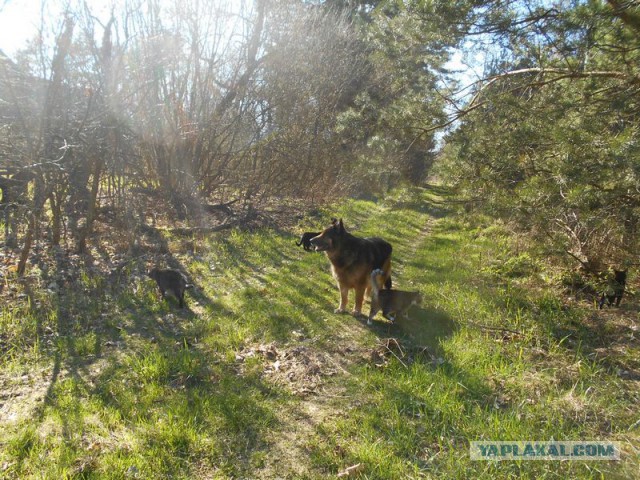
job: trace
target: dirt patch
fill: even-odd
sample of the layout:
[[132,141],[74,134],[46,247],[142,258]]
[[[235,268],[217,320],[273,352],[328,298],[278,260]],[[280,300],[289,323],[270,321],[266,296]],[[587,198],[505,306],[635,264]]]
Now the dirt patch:
[[428,346],[417,346],[410,344],[403,344],[400,340],[391,337],[389,338],[381,339],[375,347],[369,351],[369,361],[378,368],[385,368],[391,360],[395,359],[407,368],[413,363],[417,361],[424,363],[432,363],[434,367],[444,363],[444,359],[434,354]]
[[309,395],[316,395],[320,393],[326,378],[334,376],[341,372],[346,372],[340,363],[331,352],[322,351],[311,345],[280,346],[274,343],[246,347],[236,355],[236,361],[242,364],[249,358],[258,357],[265,361],[264,376],[277,384],[284,386],[297,396],[305,397]]
[[[287,388],[293,394],[302,397],[326,394],[327,380],[338,375],[351,375],[347,369],[347,365],[355,363],[368,363],[382,369],[395,359],[407,368],[414,362],[432,363],[434,367],[444,363],[444,359],[438,356],[428,346],[416,346],[391,337],[379,340],[374,347],[335,345],[331,350],[323,350],[311,344],[302,344],[287,346],[281,346],[276,343],[263,344],[247,346],[236,355],[236,361],[240,366],[241,372],[247,359],[260,358],[264,363],[263,377]],[[335,384],[330,389],[335,390]],[[333,391],[329,394],[337,394]]]
[[347,366],[368,359],[368,349],[353,341],[351,329],[345,329],[344,336],[330,346],[322,346],[300,334],[294,334],[300,342],[289,345],[274,343],[248,345],[235,356],[240,374],[258,359],[263,377],[269,381],[282,386],[296,397],[296,401],[286,403],[279,413],[280,422],[277,434],[273,435],[268,443],[269,454],[263,466],[256,472],[256,478],[274,479],[289,478],[314,478],[320,473],[313,471],[308,462],[310,444],[318,434],[318,427],[341,413],[345,401],[350,402],[346,378],[352,377]]
[[[6,425],[20,422],[33,417],[45,403],[55,385],[70,377],[74,377],[91,389],[95,388],[94,381],[113,359],[112,355],[99,358],[91,356],[84,363],[72,367],[66,363],[58,367],[53,364],[41,367],[32,367],[29,372],[16,375],[10,375],[6,374],[0,375],[0,425]],[[113,342],[107,342],[107,346],[121,346]],[[113,349],[113,355],[117,355],[119,350]]]
[[[269,455],[256,478],[274,479],[279,478],[319,478],[327,473],[314,471],[308,464],[309,450],[318,437],[321,426],[346,414],[350,408],[360,405],[361,399],[351,391],[354,387],[350,366],[367,364],[379,368],[385,368],[390,362],[398,361],[407,366],[415,362],[430,362],[435,366],[445,362],[428,347],[418,346],[393,338],[380,339],[373,345],[362,345],[357,323],[345,329],[332,345],[319,345],[309,338],[292,345],[281,345],[274,343],[248,345],[235,356],[240,373],[258,361],[264,378],[284,387],[299,399],[288,403],[279,414],[280,420],[278,434],[272,436],[268,446]],[[345,476],[357,476],[361,466],[345,465],[341,473]]]
[[4,425],[18,422],[32,415],[33,413],[42,402],[48,390],[48,384],[45,378],[48,372],[42,371],[37,373],[27,374],[11,378],[4,378],[0,377],[0,424]]

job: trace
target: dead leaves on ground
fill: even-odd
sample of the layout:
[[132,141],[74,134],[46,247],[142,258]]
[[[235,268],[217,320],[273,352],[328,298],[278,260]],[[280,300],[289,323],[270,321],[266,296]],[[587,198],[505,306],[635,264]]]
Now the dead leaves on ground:
[[359,360],[379,368],[385,368],[394,359],[406,367],[418,361],[438,366],[446,361],[442,358],[432,353],[428,347],[406,344],[395,338],[380,339],[373,348],[350,346],[336,346],[330,350],[305,343],[290,345],[279,345],[275,342],[266,344],[251,345],[244,348],[236,355],[235,359],[240,368],[241,373],[246,370],[246,366],[251,359],[257,358],[261,360],[262,375],[278,384],[285,386],[295,395],[304,397],[308,395],[321,394],[326,379],[342,373],[349,375],[347,368],[349,364]]
[[254,357],[262,358],[266,363],[263,374],[277,383],[285,386],[294,394],[300,396],[306,396],[310,394],[317,394],[324,378],[336,375],[339,371],[339,367],[329,353],[322,351],[311,346],[303,345],[298,345],[286,347],[279,346],[275,343],[247,347],[236,355],[236,361],[241,364]]

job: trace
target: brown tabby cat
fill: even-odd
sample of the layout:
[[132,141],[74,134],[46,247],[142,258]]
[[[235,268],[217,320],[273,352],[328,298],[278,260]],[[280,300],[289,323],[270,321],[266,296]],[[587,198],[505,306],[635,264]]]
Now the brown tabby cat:
[[419,305],[422,301],[420,292],[412,292],[390,289],[381,289],[380,287],[384,279],[384,272],[379,269],[374,269],[371,274],[371,308],[367,323],[371,325],[373,319],[377,312],[381,309],[385,318],[393,322],[398,315],[406,316],[408,309],[413,305]]

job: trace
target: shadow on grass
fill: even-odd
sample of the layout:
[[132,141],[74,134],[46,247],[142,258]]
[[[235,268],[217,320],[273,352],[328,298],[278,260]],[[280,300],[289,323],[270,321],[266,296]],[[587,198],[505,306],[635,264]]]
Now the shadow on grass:
[[430,215],[432,217],[436,219],[442,218],[452,213],[453,209],[451,204],[441,199],[441,197],[451,197],[451,192],[449,188],[443,186],[431,185],[426,185],[422,187],[415,187],[407,191],[405,195],[392,204],[395,209],[403,209]]
[[248,286],[235,296],[238,305],[237,310],[245,315],[250,314],[252,318],[245,318],[245,323],[254,329],[254,335],[264,340],[273,340],[285,343],[291,340],[294,331],[304,330],[310,333],[317,333],[326,328],[325,315],[333,311],[334,306],[327,303],[326,292],[336,289],[335,295],[338,295],[335,283],[326,272],[317,272],[309,273],[309,269],[313,269],[312,265],[302,265],[299,269],[294,266],[291,271],[278,271],[263,275],[261,279],[263,283],[260,287]]
[[412,307],[409,311],[407,317],[399,317],[392,323],[385,320],[379,315],[374,320],[371,327],[378,335],[398,338],[405,344],[409,344],[415,347],[428,347],[429,351],[438,355],[442,355],[441,342],[455,333],[458,327],[451,317],[444,311],[435,309],[419,307]]
[[[43,422],[50,413],[61,421],[65,443],[72,452],[64,457],[71,463],[85,455],[82,442],[84,433],[92,428],[86,413],[116,417],[108,427],[134,438],[133,445],[116,446],[115,452],[147,476],[181,477],[201,475],[200,467],[231,476],[251,476],[255,454],[263,454],[274,425],[278,422],[275,403],[287,399],[280,390],[262,379],[262,365],[238,364],[229,359],[232,349],[222,344],[201,343],[201,338],[215,335],[211,311],[230,328],[250,326],[249,340],[290,342],[296,329],[323,336],[322,348],[335,339],[336,330],[326,324],[340,296],[325,257],[314,257],[291,244],[290,250],[257,244],[247,247],[216,237],[237,270],[238,291],[230,295],[235,303],[231,310],[209,297],[199,284],[188,293],[187,308],[180,310],[173,299],[163,303],[148,280],[134,294],[127,280],[110,287],[89,275],[87,289],[76,283],[54,301],[56,312],[55,347],[41,352],[54,363],[45,400],[36,420]],[[471,373],[446,355],[442,346],[460,327],[447,311],[426,307],[409,309],[408,319],[399,318],[392,324],[377,319],[371,327],[359,325],[355,333],[370,327],[380,338],[396,338],[403,350],[417,352],[411,365],[398,365],[387,370],[351,379],[354,391],[362,389],[362,382],[377,377],[370,393],[378,395],[404,417],[414,436],[419,418],[433,418],[440,432],[457,435],[457,416],[442,417],[434,395],[429,396],[429,384],[447,379],[447,394],[464,405],[459,414],[473,413],[474,404],[490,408],[493,392],[484,379]],[[435,235],[428,244],[429,249],[440,250],[440,264],[408,260],[424,272],[419,278],[425,283],[438,285],[444,277],[459,284],[464,289],[472,274],[452,276],[442,252],[456,251],[458,240]],[[446,214],[448,210],[434,200],[425,202],[422,195],[420,202],[409,199],[402,206],[435,216]],[[386,411],[369,404],[371,412],[355,411],[372,422],[373,427],[395,438],[384,422]],[[164,254],[161,259],[169,267],[187,271],[177,258]],[[143,260],[128,267],[124,277],[145,272]],[[506,307],[493,288],[486,293],[498,310]],[[170,251],[161,233],[157,232],[158,252]],[[412,450],[399,448],[410,462]],[[97,412],[87,411],[87,404],[100,406]],[[357,322],[351,316],[344,316],[344,322]],[[584,339],[591,341],[591,333],[583,332]],[[69,270],[61,262],[59,270]],[[88,477],[90,469],[80,473]]]
[[[253,452],[264,444],[264,436],[275,418],[266,399],[278,398],[280,392],[263,382],[257,373],[240,374],[234,362],[228,363],[215,351],[210,351],[199,342],[211,327],[208,316],[194,311],[214,312],[219,316],[232,316],[231,312],[212,299],[197,285],[187,295],[187,307],[181,310],[173,298],[163,303],[151,281],[145,278],[147,257],[132,258],[118,274],[107,279],[101,271],[89,268],[92,262],[74,263],[66,256],[59,256],[52,278],[65,279],[58,294],[51,295],[45,306],[36,301],[37,292],[27,292],[37,321],[36,330],[39,337],[50,339],[40,345],[39,357],[50,360],[51,369],[46,379],[44,400],[37,408],[28,428],[33,428],[53,418],[61,425],[64,459],[54,469],[74,469],[73,464],[83,464],[82,476],[90,475],[97,461],[83,462],[83,457],[96,455],[87,453],[83,447],[84,432],[92,430],[91,416],[117,413],[116,429],[128,431],[145,445],[138,453],[117,448],[115,454],[150,477],[160,475],[166,477],[194,475],[192,457],[198,453],[218,469],[221,465],[233,477],[249,470]],[[210,452],[202,452],[199,445],[202,432],[218,432]],[[178,259],[165,253],[156,258],[169,267],[187,271]],[[154,232],[158,252],[168,252],[168,245],[160,232]],[[23,461],[19,460],[11,469],[19,474]],[[153,453],[147,458],[145,449]],[[142,279],[131,283],[130,278]]]
[[[92,396],[99,401],[106,411],[118,411],[122,424],[127,425],[142,444],[131,460],[140,470],[152,476],[160,475],[171,478],[185,475],[189,477],[200,474],[203,466],[234,476],[242,476],[251,471],[254,453],[261,450],[267,440],[267,435],[278,422],[273,405],[282,393],[272,385],[265,383],[258,372],[239,373],[237,364],[221,362],[202,351],[189,345],[178,347],[167,344],[154,350],[139,352],[122,360],[114,360],[96,379]],[[128,371],[134,371],[138,382],[132,383]],[[157,362],[165,366],[157,371],[151,370]],[[203,438],[207,447],[203,450]]]
[[640,338],[638,338],[635,324],[640,312],[638,305],[633,303],[624,304],[620,307],[602,310],[586,307],[568,307],[558,302],[546,302],[543,305],[539,316],[540,322],[558,344],[578,358],[593,362],[609,372],[613,372],[623,380],[636,381],[640,379],[640,361],[636,353],[640,350]]

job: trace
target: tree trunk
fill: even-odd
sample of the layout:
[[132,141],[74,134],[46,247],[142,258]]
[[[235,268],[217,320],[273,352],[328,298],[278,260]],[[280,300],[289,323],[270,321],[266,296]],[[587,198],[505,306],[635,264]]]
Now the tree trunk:
[[26,265],[32,245],[36,227],[37,221],[36,217],[36,213],[31,213],[28,229],[25,238],[24,245],[22,249],[17,269],[17,274],[20,278],[23,276],[26,270]]
[[61,237],[61,211],[60,202],[56,201],[56,195],[52,192],[49,196],[49,203],[51,208],[52,214],[52,227],[51,242],[53,246],[59,246]]
[[96,158],[94,162],[94,168],[91,194],[90,196],[85,225],[79,236],[77,249],[78,253],[86,253],[86,240],[91,233],[96,214],[97,204],[97,198],[99,190],[101,173],[103,164],[102,160]]

